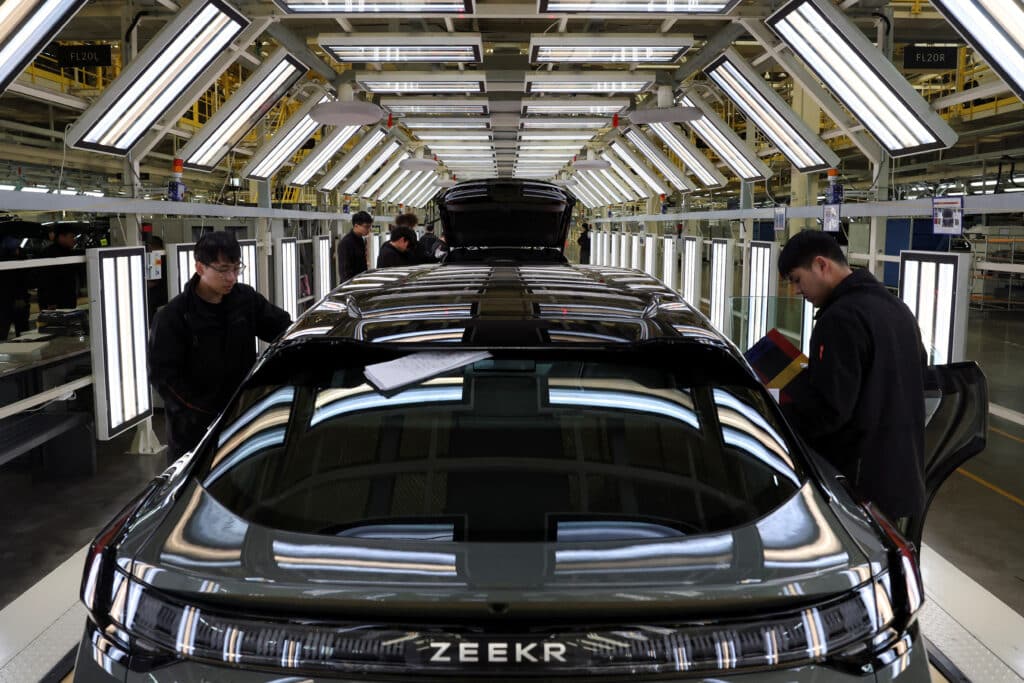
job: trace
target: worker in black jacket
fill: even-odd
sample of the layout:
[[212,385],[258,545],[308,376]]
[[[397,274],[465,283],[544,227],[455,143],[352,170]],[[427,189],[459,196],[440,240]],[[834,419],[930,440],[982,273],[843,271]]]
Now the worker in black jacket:
[[411,227],[400,225],[391,230],[389,241],[382,246],[378,257],[377,268],[381,268],[411,265],[417,263],[414,250],[417,240],[415,232]]
[[368,212],[360,211],[352,215],[352,229],[339,241],[338,256],[339,281],[343,283],[368,269],[367,248],[365,238],[370,232],[373,222],[373,218]]
[[779,255],[779,271],[805,299],[819,308],[811,337],[806,394],[783,406],[783,413],[808,444],[845,474],[857,495],[876,506],[905,530],[909,519],[923,514],[925,501],[924,470],[924,376],[928,363],[917,322],[908,307],[865,270],[851,270],[836,240],[822,231],[804,231],[792,237]]
[[288,313],[273,305],[253,288],[238,282],[238,276],[246,266],[242,264],[240,246],[232,233],[217,231],[204,234],[195,247],[196,272],[181,293],[156,313],[149,341],[150,380],[164,401],[167,426],[168,458],[172,461],[194,448],[217,415],[226,407],[229,400],[256,360],[256,337],[269,342],[281,335],[291,322]]

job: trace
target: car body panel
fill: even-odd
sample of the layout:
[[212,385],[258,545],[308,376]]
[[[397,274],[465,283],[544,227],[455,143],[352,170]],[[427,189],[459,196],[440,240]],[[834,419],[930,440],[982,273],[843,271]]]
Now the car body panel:
[[447,190],[439,199],[443,233],[446,242],[450,248],[536,247],[560,250],[564,247],[576,198],[555,185],[541,181],[525,181],[489,179],[461,183]]

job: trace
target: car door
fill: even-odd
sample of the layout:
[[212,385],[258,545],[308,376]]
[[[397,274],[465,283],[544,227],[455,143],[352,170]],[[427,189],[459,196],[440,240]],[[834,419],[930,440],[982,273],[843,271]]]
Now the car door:
[[968,361],[929,367],[925,385],[926,403],[925,465],[926,504],[924,517],[911,522],[906,536],[919,548],[925,519],[933,498],[944,481],[958,468],[985,448],[988,428],[988,400],[987,379],[976,362]]

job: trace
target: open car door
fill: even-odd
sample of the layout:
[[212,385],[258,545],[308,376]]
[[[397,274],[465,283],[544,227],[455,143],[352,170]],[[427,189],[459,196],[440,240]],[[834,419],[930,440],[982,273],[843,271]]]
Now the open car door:
[[907,531],[907,538],[920,548],[925,518],[935,495],[942,484],[954,471],[985,448],[988,428],[988,400],[987,381],[977,362],[969,361],[929,367],[925,385],[926,405],[925,466],[926,505],[922,517],[912,521]]

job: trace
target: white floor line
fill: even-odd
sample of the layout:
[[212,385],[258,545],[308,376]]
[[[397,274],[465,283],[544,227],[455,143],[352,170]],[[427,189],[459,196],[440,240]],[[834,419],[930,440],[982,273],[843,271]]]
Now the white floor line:
[[[960,625],[1018,677],[1024,680],[1024,617],[1016,612],[927,545],[922,545],[921,564],[927,597]],[[955,664],[961,665],[951,656]]]
[[989,412],[993,415],[1012,422],[1020,426],[1024,426],[1024,413],[1019,412],[990,402],[989,407]]

